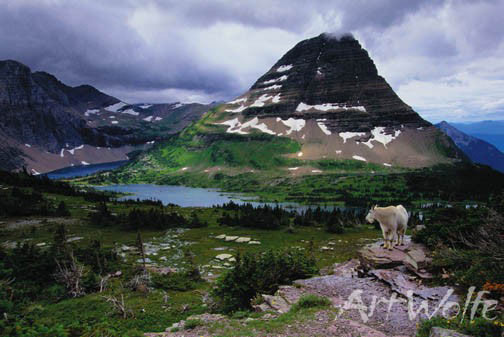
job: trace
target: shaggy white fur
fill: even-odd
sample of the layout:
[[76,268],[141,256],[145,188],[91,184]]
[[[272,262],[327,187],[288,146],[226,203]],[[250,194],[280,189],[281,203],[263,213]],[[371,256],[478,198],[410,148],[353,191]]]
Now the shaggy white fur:
[[385,243],[384,248],[387,249],[392,250],[394,245],[394,238],[397,234],[397,245],[404,245],[404,236],[406,232],[409,218],[407,211],[402,205],[383,207],[378,207],[376,204],[369,212],[366,217],[366,220],[370,223],[374,222],[375,220],[379,222],[381,227]]

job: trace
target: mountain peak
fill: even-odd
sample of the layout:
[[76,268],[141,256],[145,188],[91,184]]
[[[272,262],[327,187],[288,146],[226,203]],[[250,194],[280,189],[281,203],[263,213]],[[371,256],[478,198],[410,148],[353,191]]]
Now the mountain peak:
[[426,127],[431,125],[424,120],[398,97],[383,77],[379,76],[376,66],[368,53],[351,34],[340,35],[324,33],[318,36],[299,42],[281,58],[262,76],[253,84],[249,91],[233,102],[229,111],[236,111],[248,116],[271,116],[286,118],[298,118],[302,116],[327,120],[326,125],[330,131],[337,132],[351,131],[356,132],[367,132],[378,126],[382,126],[398,128],[405,124],[414,127]]

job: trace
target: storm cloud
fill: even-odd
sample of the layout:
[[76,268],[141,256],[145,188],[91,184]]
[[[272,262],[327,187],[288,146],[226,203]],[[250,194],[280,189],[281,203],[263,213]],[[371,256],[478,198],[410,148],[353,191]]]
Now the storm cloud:
[[130,0],[85,1],[69,0],[3,0],[0,15],[0,59],[15,59],[28,65],[34,70],[42,70],[52,73],[69,85],[90,84],[127,102],[208,101],[229,99],[242,93],[279,58],[299,41],[325,32],[353,34],[369,52],[380,72],[403,99],[426,118],[434,122],[445,119],[454,121],[504,118],[504,33],[500,22],[504,7],[504,0],[450,0],[441,1],[354,0],[320,1],[280,0],[233,1],[229,0],[140,1]]

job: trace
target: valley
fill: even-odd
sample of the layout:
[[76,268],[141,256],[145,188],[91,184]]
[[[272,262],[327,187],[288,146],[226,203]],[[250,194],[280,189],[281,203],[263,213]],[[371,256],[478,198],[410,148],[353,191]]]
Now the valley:
[[[351,34],[337,35],[326,33],[297,42],[244,92],[229,102],[195,103],[127,103],[87,85],[68,86],[46,72],[34,72],[22,63],[10,60],[0,61],[0,183],[0,335],[22,337],[135,336],[304,336],[308,335],[426,337],[440,327],[477,337],[501,336],[504,327],[503,288],[504,175],[496,169],[502,153],[486,143],[459,132],[446,123],[434,126],[401,99],[378,71],[367,50]],[[366,299],[388,297],[419,305],[423,300],[442,305],[446,292],[452,307],[484,302],[484,309],[469,313],[447,310],[430,318],[427,313],[410,318],[407,306],[394,307],[392,319],[381,302],[372,304],[379,312],[365,316],[361,308],[347,306],[356,291]],[[408,211],[407,245],[383,248],[383,234],[398,229],[395,216],[371,224],[366,215],[376,207],[402,204]],[[485,290],[485,296],[464,295],[471,289]],[[490,321],[485,315],[487,308],[496,318]],[[174,93],[167,89],[165,98]]]

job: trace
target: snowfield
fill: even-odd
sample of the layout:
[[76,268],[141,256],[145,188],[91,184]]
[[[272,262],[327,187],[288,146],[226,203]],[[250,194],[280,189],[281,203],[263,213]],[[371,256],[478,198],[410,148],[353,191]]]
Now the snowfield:
[[243,111],[248,108],[247,106],[243,105],[241,105],[241,106],[235,109],[227,109],[224,111],[234,113],[239,113]]
[[376,141],[383,144],[386,149],[387,147],[388,142],[389,143],[395,139],[399,136],[401,132],[400,130],[396,130],[393,134],[385,134],[385,127],[376,127],[371,131],[372,137],[366,142],[362,143],[372,149],[374,145],[370,142],[375,141]]
[[268,90],[272,90],[281,89],[282,87],[282,85],[273,85],[271,86],[270,86],[263,88],[264,91]]
[[121,113],[125,114],[129,114],[134,116],[138,116],[139,114],[139,113],[130,108],[130,109],[123,110]]
[[85,116],[88,117],[92,114],[98,114],[100,110],[98,109],[89,109],[85,112]]
[[364,162],[368,161],[363,157],[356,155],[355,155],[351,157],[353,158],[353,159],[361,161],[366,161]]
[[112,112],[116,112],[128,104],[127,104],[123,102],[119,102],[117,103],[104,108],[106,110]]
[[329,135],[331,135],[331,132],[324,123],[325,120],[326,122],[326,119],[317,119],[317,124],[324,134]]
[[247,99],[246,97],[242,98],[239,98],[229,102],[226,104],[237,104],[241,102],[245,102],[244,103],[248,100]]
[[310,105],[302,102],[300,102],[297,107],[295,111],[300,112],[308,110],[313,109],[321,111],[338,110],[358,110],[363,112],[367,112],[366,111],[365,107],[361,106],[346,106],[346,104],[336,103],[326,103],[314,105]]
[[293,65],[291,64],[289,65],[283,65],[277,68],[277,72],[283,72],[288,71],[293,68]]
[[302,130],[306,124],[306,121],[303,119],[298,119],[290,118],[286,120],[285,121],[278,117],[277,117],[276,121],[278,122],[282,122],[285,126],[289,127],[289,130],[286,131],[286,135],[290,135],[293,131],[297,131],[297,132]]
[[287,75],[283,75],[280,77],[275,79],[267,80],[269,81],[264,81],[263,84],[265,84],[265,85],[274,83],[287,80],[288,76]]
[[343,143],[346,143],[346,140],[352,138],[360,136],[364,136],[366,134],[363,132],[342,132],[338,134],[342,139],[343,137]]

